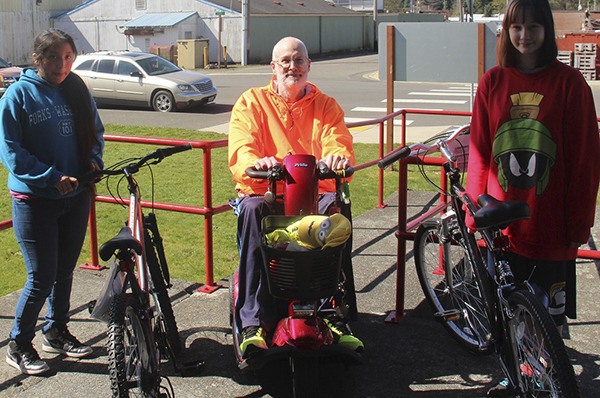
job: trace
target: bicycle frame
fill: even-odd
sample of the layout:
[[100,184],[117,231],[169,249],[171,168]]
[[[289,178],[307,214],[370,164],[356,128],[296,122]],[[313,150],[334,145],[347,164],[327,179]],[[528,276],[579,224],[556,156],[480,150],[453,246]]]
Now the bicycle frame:
[[[99,250],[100,257],[106,261],[114,255],[118,262],[118,272],[124,273],[123,283],[120,293],[115,295],[111,302],[109,320],[110,357],[109,366],[111,370],[111,388],[114,394],[127,394],[131,387],[130,378],[146,393],[153,394],[158,392],[153,389],[160,389],[160,374],[161,354],[165,351],[172,360],[176,371],[198,368],[199,363],[180,367],[175,363],[176,355],[182,348],[171,304],[166,290],[169,286],[169,276],[161,240],[153,213],[145,217],[142,211],[140,190],[134,176],[141,167],[159,163],[163,158],[192,148],[189,144],[154,151],[138,160],[123,166],[125,161],[117,164],[108,169],[92,173],[88,178],[94,181],[98,175],[113,176],[124,176],[129,194],[127,223],[116,236],[102,245]],[[129,351],[126,346],[131,343],[134,349]],[[130,368],[129,360],[137,364]],[[133,329],[129,335],[128,328]],[[123,204],[128,201],[121,199]]]
[[128,220],[128,226],[130,229],[133,237],[141,244],[142,250],[141,254],[135,254],[136,278],[141,291],[144,293],[146,300],[149,300],[149,281],[147,264],[145,258],[146,253],[145,249],[143,215],[140,196],[133,175],[129,174],[126,176],[128,183],[128,188],[130,195],[128,211],[129,215]]

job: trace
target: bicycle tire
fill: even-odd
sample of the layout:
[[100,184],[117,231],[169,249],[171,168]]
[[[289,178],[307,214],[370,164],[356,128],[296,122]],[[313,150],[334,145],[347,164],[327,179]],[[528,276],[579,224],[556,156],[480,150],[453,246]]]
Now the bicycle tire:
[[512,349],[505,357],[512,358],[512,364],[513,380],[518,380],[519,388],[523,396],[532,397],[576,398],[580,395],[574,371],[559,332],[547,310],[531,292],[522,289],[514,292],[509,296],[508,301],[512,316],[508,320],[508,327]]
[[156,252],[156,249],[152,243],[149,233],[145,230],[145,248],[146,260],[148,267],[152,284],[152,291],[156,304],[159,308],[159,326],[163,329],[165,336],[164,342],[161,341],[161,346],[166,345],[166,347],[162,347],[164,352],[165,348],[171,352],[166,352],[173,359],[182,352],[182,342],[179,333],[171,301],[165,284]]
[[160,386],[160,378],[154,352],[155,348],[152,342],[151,332],[148,320],[144,318],[142,307],[138,298],[132,294],[119,294],[114,297],[111,304],[108,323],[108,364],[112,393],[113,397],[126,398],[131,396],[152,397],[157,396]]
[[[479,288],[484,284],[479,277],[487,277],[476,273],[484,266],[480,264],[472,264],[467,253],[467,244],[476,245],[474,237],[470,235],[468,243],[458,229],[453,232],[453,239],[451,245],[453,287],[448,289],[444,266],[440,266],[440,258],[443,258],[440,233],[441,223],[435,220],[431,220],[423,223],[418,229],[415,236],[414,245],[415,264],[420,284],[427,300],[435,314],[446,313],[457,309],[463,315],[455,319],[443,318],[442,323],[450,335],[463,346],[474,353],[489,354],[493,351],[491,344],[484,344],[490,340],[491,330],[489,318],[489,310],[483,297],[490,297],[484,288]],[[484,261],[480,257],[475,261]],[[474,255],[479,256],[478,250]],[[448,264],[448,260],[443,263]]]

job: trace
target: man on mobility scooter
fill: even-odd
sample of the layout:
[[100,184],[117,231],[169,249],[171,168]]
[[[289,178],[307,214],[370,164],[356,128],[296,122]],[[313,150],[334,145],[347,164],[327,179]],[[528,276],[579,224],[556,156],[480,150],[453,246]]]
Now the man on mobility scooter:
[[[237,200],[232,204],[238,217],[238,245],[240,253],[240,261],[238,273],[239,293],[236,303],[235,314],[242,328],[242,341],[239,349],[245,356],[253,351],[267,348],[267,330],[271,330],[277,322],[274,304],[268,290],[261,250],[261,220],[273,211],[265,202],[265,194],[270,195],[267,181],[247,177],[245,170],[250,167],[260,170],[268,170],[281,163],[287,154],[309,154],[324,162],[331,170],[343,170],[354,163],[352,137],[345,124],[343,111],[336,101],[323,93],[313,84],[308,82],[311,61],[304,43],[295,37],[282,38],[274,47],[271,65],[274,74],[269,84],[263,87],[250,89],[243,93],[232,110],[229,135],[229,166],[236,184]],[[357,311],[351,260],[351,237],[342,254],[342,270],[345,276],[346,307],[343,312],[326,304],[322,306],[325,321],[337,343],[356,351],[363,351],[364,344],[350,332],[347,322],[356,319]],[[318,210],[320,214],[331,214],[338,205],[343,215],[351,221],[350,203],[336,204],[335,180],[320,180],[319,184]]]

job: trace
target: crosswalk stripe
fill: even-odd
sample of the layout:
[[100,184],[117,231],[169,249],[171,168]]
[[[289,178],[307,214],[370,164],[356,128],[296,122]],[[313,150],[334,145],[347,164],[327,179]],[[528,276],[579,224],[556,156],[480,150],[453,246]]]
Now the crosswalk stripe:
[[[381,107],[356,107],[351,109],[351,111],[362,112],[376,112],[385,113],[387,112],[387,108]],[[409,109],[416,110],[428,110],[441,111],[444,109],[423,108],[412,108],[412,107]],[[400,110],[405,108],[394,108],[394,112]]]
[[[346,123],[350,123],[368,121],[374,119],[368,118],[363,118],[345,117],[344,119]],[[394,118],[394,125],[402,125],[402,120],[399,118]],[[372,125],[368,126],[366,126],[354,127],[357,129],[368,128],[372,127]],[[415,121],[413,120],[407,120],[406,123],[407,126],[413,123]]]
[[[465,100],[442,100],[420,99],[394,99],[394,103],[426,103],[437,104],[464,104],[468,102]],[[385,99],[380,102],[386,102],[387,100],[386,101]]]
[[463,92],[465,93],[459,92],[448,92],[444,93],[438,92],[409,92],[409,95],[413,95],[434,96],[470,96],[470,92]]

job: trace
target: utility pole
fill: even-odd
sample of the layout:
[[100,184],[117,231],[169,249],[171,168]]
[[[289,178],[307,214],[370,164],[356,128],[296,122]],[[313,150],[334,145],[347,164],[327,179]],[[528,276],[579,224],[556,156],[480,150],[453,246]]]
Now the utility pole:
[[241,59],[241,65],[246,66],[248,61],[247,58],[248,58],[249,24],[249,0],[242,0],[242,39],[241,52],[242,50]]

